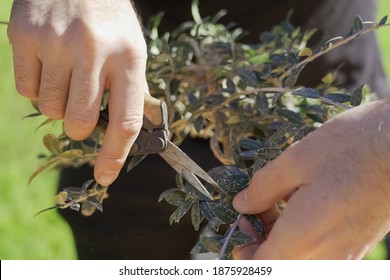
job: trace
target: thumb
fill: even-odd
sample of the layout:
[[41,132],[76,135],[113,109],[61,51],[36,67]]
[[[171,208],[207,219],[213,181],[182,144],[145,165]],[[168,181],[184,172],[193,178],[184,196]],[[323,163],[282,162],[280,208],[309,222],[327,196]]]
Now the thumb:
[[276,203],[287,195],[293,190],[304,184],[302,180],[304,173],[304,169],[303,164],[299,162],[302,157],[298,156],[299,143],[295,143],[295,144],[286,149],[282,154],[254,174],[247,188],[236,195],[233,201],[233,206],[238,212],[248,214],[255,214],[260,213],[271,207]]

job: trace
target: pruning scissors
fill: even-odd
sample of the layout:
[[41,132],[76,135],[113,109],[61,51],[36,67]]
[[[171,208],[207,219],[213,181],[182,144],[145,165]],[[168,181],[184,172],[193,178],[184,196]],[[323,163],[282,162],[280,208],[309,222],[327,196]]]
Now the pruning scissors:
[[[138,137],[132,147],[129,153],[129,156],[148,154],[154,154],[158,153],[166,162],[199,191],[212,201],[214,198],[198,178],[200,178],[219,190],[218,185],[213,178],[209,175],[187,155],[184,152],[168,139],[168,112],[166,103],[151,96],[145,93],[144,112],[143,125]],[[98,126],[104,129],[108,126],[108,112],[104,109],[100,114]]]

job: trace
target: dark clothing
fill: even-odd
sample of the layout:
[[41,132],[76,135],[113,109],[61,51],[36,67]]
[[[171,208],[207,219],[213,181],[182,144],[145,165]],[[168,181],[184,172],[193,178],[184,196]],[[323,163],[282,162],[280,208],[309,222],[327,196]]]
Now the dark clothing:
[[[104,214],[98,213],[86,218],[74,211],[66,210],[61,212],[72,227],[80,259],[190,259],[189,253],[196,241],[198,234],[194,230],[188,217],[179,224],[169,225],[168,219],[174,208],[164,202],[158,204],[157,199],[164,190],[175,186],[175,173],[159,156],[151,155],[128,174],[124,170],[109,190],[110,197],[104,201]],[[375,20],[375,1],[371,0],[316,1],[302,0],[267,0],[259,1],[243,0],[237,1],[200,1],[200,11],[202,16],[210,16],[222,9],[227,9],[227,14],[221,21],[227,23],[235,22],[239,26],[251,32],[243,41],[257,43],[259,34],[284,20],[290,11],[293,11],[291,20],[295,25],[307,28],[317,27],[320,32],[327,30],[333,35],[346,34],[352,25],[354,17],[359,14],[365,20]],[[308,67],[301,82],[307,85],[315,85],[328,72],[338,67],[341,62],[347,63],[340,71],[341,81],[344,85],[355,86],[366,82],[383,97],[387,94],[387,84],[381,65],[379,49],[373,33],[362,38],[325,56]],[[164,1],[143,0],[135,1],[137,10],[143,18],[148,18],[161,10],[166,11],[161,26],[162,30],[171,30],[182,22],[191,19],[190,0]],[[183,150],[206,170],[219,164],[212,154],[207,141],[190,139],[182,145]],[[79,170],[66,169],[61,172],[60,186],[80,186],[84,181],[93,177],[93,170],[89,167],[84,167]]]

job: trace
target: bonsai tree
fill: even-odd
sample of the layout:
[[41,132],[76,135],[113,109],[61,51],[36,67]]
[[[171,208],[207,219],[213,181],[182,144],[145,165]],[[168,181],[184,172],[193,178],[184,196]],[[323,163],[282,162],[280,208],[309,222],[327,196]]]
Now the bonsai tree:
[[[221,161],[221,166],[208,171],[221,188],[217,190],[209,185],[205,186],[218,198],[211,201],[178,175],[175,186],[163,192],[156,201],[164,201],[177,207],[168,219],[171,224],[178,222],[189,211],[195,231],[203,227],[215,230],[215,236],[201,236],[192,253],[215,252],[222,259],[229,259],[234,246],[246,244],[254,241],[254,237],[238,230],[237,226],[239,219],[247,219],[257,231],[262,239],[267,238],[261,219],[254,215],[240,215],[232,206],[232,200],[235,194],[246,188],[253,173],[265,166],[283,152],[291,144],[301,139],[337,114],[361,103],[368,94],[368,89],[362,85],[349,92],[335,84],[336,71],[328,73],[316,88],[309,88],[296,84],[300,73],[307,64],[330,51],[366,33],[387,25],[385,16],[379,23],[365,22],[357,15],[348,35],[335,38],[322,37],[319,49],[309,49],[306,44],[315,31],[304,32],[286,20],[271,30],[261,34],[259,43],[252,45],[238,43],[244,32],[241,28],[232,29],[218,23],[223,11],[210,18],[201,19],[195,2],[192,8],[194,21],[183,23],[170,33],[158,34],[158,26],[163,14],[154,17],[147,32],[149,58],[147,68],[147,77],[150,93],[155,97],[165,100],[168,106],[169,126],[173,142],[180,145],[186,137],[198,137],[209,139],[212,152]],[[53,166],[80,166],[84,164],[93,164],[101,146],[104,133],[99,127],[84,141],[74,141],[63,133],[57,136],[51,134],[43,136],[43,143],[51,153],[42,165],[32,174],[30,181],[42,171]],[[54,208],[69,208],[79,211],[84,215],[92,215],[96,210],[103,211],[103,201],[107,198],[108,187],[99,185],[91,179],[79,187],[66,187],[56,195]],[[132,156],[127,167],[129,171],[146,156]],[[108,91],[102,103],[102,110],[107,109]],[[47,119],[41,125],[48,124],[54,120]],[[280,202],[280,209],[284,208],[284,202]]]

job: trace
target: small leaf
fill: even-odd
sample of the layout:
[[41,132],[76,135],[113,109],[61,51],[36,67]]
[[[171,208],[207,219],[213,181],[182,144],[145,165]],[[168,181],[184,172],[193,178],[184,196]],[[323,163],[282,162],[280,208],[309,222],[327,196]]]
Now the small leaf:
[[193,199],[189,199],[180,204],[180,205],[173,213],[170,217],[169,221],[171,225],[175,222],[178,223],[183,216],[187,213],[191,206],[193,202]]
[[166,190],[162,193],[161,193],[158,199],[158,202],[160,202],[165,199],[166,196],[170,195],[170,194],[175,192],[181,189],[175,188],[171,188]]
[[327,98],[329,100],[330,100],[334,102],[341,103],[349,102],[351,100],[351,96],[341,93],[333,93],[323,96],[324,100],[325,102]]
[[321,96],[319,91],[317,89],[311,88],[300,88],[302,89],[295,90],[292,94],[299,96],[301,96],[307,98],[317,99]]
[[38,112],[39,113],[33,113],[28,115],[24,117],[23,118],[23,119],[28,118],[35,117],[43,115],[42,114]]
[[235,231],[232,235],[230,241],[234,246],[245,245],[256,241],[256,239],[252,236],[249,234],[239,231]]
[[179,190],[178,192],[177,190],[174,192],[172,192],[168,194],[166,194],[164,198],[166,202],[170,204],[175,206],[179,206],[184,202],[185,196],[186,194],[183,192]]
[[334,82],[335,78],[335,74],[333,73],[329,73],[325,75],[321,80],[321,82],[325,83],[326,84],[332,84]]
[[209,222],[206,227],[206,231],[208,229],[212,229],[216,231],[218,231],[219,227],[224,224],[226,223],[217,217],[212,218],[214,219],[209,220]]
[[281,24],[282,28],[286,31],[288,35],[290,35],[294,32],[295,28],[293,24],[289,21],[287,20],[285,20],[281,22]]
[[191,92],[187,94],[188,98],[188,101],[191,106],[195,108],[199,106],[199,102],[197,97],[194,92]]
[[353,27],[353,33],[355,33],[360,32],[363,28],[363,23],[362,19],[359,15],[355,17]]
[[302,117],[297,113],[287,109],[282,108],[278,108],[277,111],[277,113],[281,116],[285,117],[286,118],[290,121],[298,124],[302,124],[303,122]]
[[209,222],[210,221],[216,216],[210,207],[209,203],[205,201],[200,200],[199,203],[200,210],[201,212]]
[[313,55],[313,51],[309,48],[307,48],[307,47],[303,49],[297,54],[302,57],[303,56],[309,57]]
[[352,94],[350,102],[353,107],[360,105],[362,100],[362,92],[365,84],[363,84],[356,88]]
[[386,24],[388,17],[387,15],[385,16],[379,21],[378,26],[381,26]]
[[232,93],[231,94],[236,92],[236,87],[234,83],[231,78],[227,78],[226,81],[226,88],[222,88],[223,91],[228,93]]
[[211,201],[210,206],[210,207],[215,215],[226,224],[230,224],[234,223],[238,215],[238,213],[226,207],[222,204],[212,203]]
[[55,202],[57,205],[61,205],[65,204],[68,197],[68,192],[64,191],[61,191],[61,192],[56,195],[55,194],[54,200],[55,198]]
[[193,226],[196,231],[198,231],[200,228],[201,223],[204,217],[201,213],[199,205],[199,199],[195,199],[192,206],[191,211],[191,218]]
[[54,119],[48,118],[40,124],[35,130],[36,133],[41,127],[42,127],[50,123],[55,121]]
[[264,144],[259,141],[249,138],[244,138],[239,140],[239,146],[242,148],[250,150],[255,149],[259,149],[264,147]]
[[208,252],[217,253],[221,250],[222,246],[220,242],[212,237],[210,237],[202,235],[201,237],[200,235],[200,242]]
[[200,116],[196,118],[193,124],[194,124],[194,126],[195,130],[199,133],[203,128],[204,124],[204,118],[201,116]]
[[270,110],[267,95],[263,93],[258,93],[257,92],[255,101],[257,109],[259,110],[261,114],[266,115],[268,114]]
[[94,179],[90,179],[86,181],[85,181],[82,185],[80,189],[81,193],[85,193],[88,189],[93,188],[95,188],[97,185],[96,181]]
[[71,204],[70,209],[77,211],[79,211],[81,206],[80,205],[79,203],[76,203],[72,205]]
[[258,80],[255,74],[251,71],[245,68],[240,68],[236,70],[237,73],[240,77],[248,86],[255,87],[258,85]]
[[266,237],[266,232],[265,227],[263,223],[257,215],[244,215],[244,216],[246,219],[252,226],[257,232],[262,239],[264,240]]
[[58,158],[54,158],[54,159],[42,165],[36,170],[34,172],[30,177],[28,181],[28,184],[30,184],[33,179],[39,174],[43,171],[52,166],[60,160]]
[[55,155],[58,155],[60,152],[60,146],[58,140],[56,136],[52,134],[48,134],[43,136],[43,142],[46,147],[49,151]]
[[136,155],[131,157],[127,166],[127,172],[131,171],[134,167],[138,165],[142,160],[146,158],[147,154],[143,154],[145,155]]

